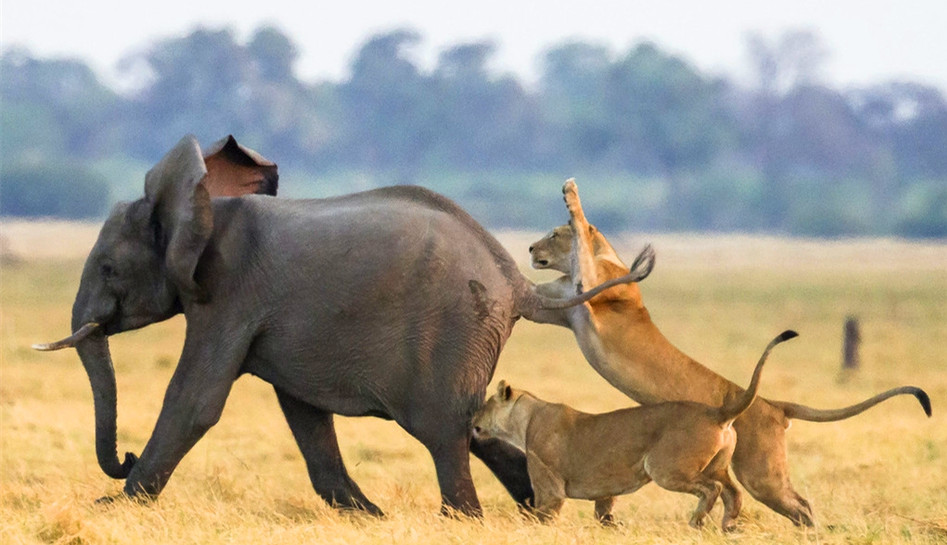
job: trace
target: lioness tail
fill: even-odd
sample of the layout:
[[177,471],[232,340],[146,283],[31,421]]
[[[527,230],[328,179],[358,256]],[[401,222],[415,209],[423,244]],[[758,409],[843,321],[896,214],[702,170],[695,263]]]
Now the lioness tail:
[[739,397],[728,403],[725,403],[718,411],[720,423],[726,423],[736,419],[752,404],[756,397],[762,369],[766,361],[771,350],[778,344],[798,336],[797,332],[790,330],[786,330],[776,337],[767,345],[756,366],[750,383],[748,387]]
[[845,408],[824,410],[789,402],[767,400],[773,405],[783,410],[787,418],[816,422],[831,422],[846,419],[861,413],[879,403],[897,395],[912,395],[917,399],[928,418],[932,415],[931,402],[927,393],[922,389],[911,386],[904,386],[885,391],[862,402]]

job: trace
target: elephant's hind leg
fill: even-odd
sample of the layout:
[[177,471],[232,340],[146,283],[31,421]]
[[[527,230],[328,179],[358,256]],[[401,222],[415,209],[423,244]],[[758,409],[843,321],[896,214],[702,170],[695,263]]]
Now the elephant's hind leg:
[[459,433],[446,433],[441,437],[433,438],[427,437],[419,439],[428,449],[432,456],[434,462],[442,499],[442,514],[451,515],[454,511],[470,516],[478,517],[482,515],[482,511],[470,473],[469,458],[470,437],[466,431]]
[[340,453],[334,428],[333,415],[311,406],[276,388],[276,393],[282,410],[305,460],[312,485],[318,494],[328,503],[334,507],[363,510],[374,515],[383,516],[383,512],[364,496],[357,484],[349,477]]
[[414,407],[414,418],[397,421],[401,426],[427,448],[432,457],[441,494],[442,505],[441,513],[450,516],[456,513],[477,517],[483,515],[470,472],[470,441],[469,418],[463,417],[464,411],[443,411],[443,404],[432,402]]

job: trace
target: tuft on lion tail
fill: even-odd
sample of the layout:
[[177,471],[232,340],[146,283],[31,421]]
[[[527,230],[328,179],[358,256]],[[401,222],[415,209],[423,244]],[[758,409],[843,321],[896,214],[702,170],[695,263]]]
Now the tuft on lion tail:
[[783,410],[787,418],[815,422],[832,422],[846,419],[859,414],[876,405],[892,397],[900,395],[913,395],[918,401],[927,416],[931,418],[932,412],[930,398],[924,390],[911,386],[904,386],[885,391],[862,402],[845,408],[824,410],[789,402],[767,400],[773,405]]
[[586,302],[602,292],[617,285],[639,282],[645,279],[651,272],[655,263],[655,252],[651,244],[648,244],[634,260],[628,274],[608,280],[589,290],[570,298],[560,299],[552,298],[538,294],[533,294],[538,301],[538,308],[544,310],[553,310],[569,308]]
[[768,344],[760,358],[754,370],[750,384],[747,388],[739,397],[728,403],[725,403],[718,411],[720,423],[732,422],[748,409],[756,398],[762,370],[770,352],[776,345],[796,337],[799,334],[792,330],[786,330],[776,337]]

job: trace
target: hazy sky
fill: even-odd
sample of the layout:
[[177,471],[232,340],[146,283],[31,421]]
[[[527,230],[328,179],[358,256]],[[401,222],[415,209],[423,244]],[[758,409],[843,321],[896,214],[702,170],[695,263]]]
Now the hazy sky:
[[298,0],[163,0],[148,3],[125,0],[3,0],[0,10],[0,41],[4,49],[14,44],[27,46],[35,55],[80,57],[106,76],[120,57],[162,38],[185,34],[199,24],[215,27],[231,26],[242,40],[262,23],[273,23],[290,36],[300,49],[299,74],[305,80],[341,78],[360,43],[373,33],[402,26],[418,29],[424,39],[419,58],[433,60],[440,48],[463,41],[487,38],[497,41],[496,69],[515,72],[527,78],[535,74],[537,54],[545,47],[569,38],[600,42],[618,52],[643,39],[651,39],[665,49],[685,55],[703,70],[740,76],[746,65],[744,42],[747,33],[755,30],[770,38],[787,29],[808,28],[820,33],[830,54],[826,72],[828,82],[840,86],[875,82],[899,77],[936,85],[947,91],[947,0],[800,0],[636,1],[589,0],[566,2],[495,0],[456,2],[441,0],[416,0],[412,2],[345,0],[329,3]]

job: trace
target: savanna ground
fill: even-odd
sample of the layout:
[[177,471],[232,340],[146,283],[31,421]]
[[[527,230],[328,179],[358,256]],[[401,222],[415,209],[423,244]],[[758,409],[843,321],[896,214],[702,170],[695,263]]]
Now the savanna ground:
[[[653,319],[679,348],[743,385],[764,345],[782,329],[795,328],[802,337],[775,349],[762,379],[762,395],[825,407],[847,405],[899,384],[925,387],[933,399],[934,418],[926,418],[913,397],[898,397],[848,421],[825,424],[797,422],[788,433],[793,485],[812,502],[818,520],[814,529],[801,530],[747,496],[738,532],[730,537],[719,532],[720,505],[713,510],[714,524],[698,532],[685,524],[696,499],[649,486],[616,502],[617,529],[601,529],[594,520],[591,503],[569,500],[557,522],[543,526],[522,518],[502,488],[480,462],[472,461],[474,478],[485,512],[483,521],[454,520],[438,516],[439,496],[432,463],[426,450],[393,423],[370,418],[337,418],[338,435],[349,471],[362,488],[388,515],[381,519],[333,511],[311,489],[302,460],[269,386],[249,376],[237,381],[219,424],[184,458],[158,502],[146,505],[123,501],[107,506],[93,504],[96,498],[119,492],[122,484],[103,475],[95,462],[92,399],[87,379],[74,351],[38,353],[29,346],[68,334],[70,311],[84,257],[97,233],[97,225],[3,223],[0,407],[0,543],[267,543],[712,543],[947,543],[947,279],[947,244],[880,240],[830,242],[754,237],[613,236],[629,259],[644,241],[653,241],[659,255],[655,272],[641,286]],[[547,399],[564,401],[582,410],[598,412],[632,404],[590,369],[567,330],[523,322],[516,326],[497,367],[494,381],[504,378]],[[119,450],[139,453],[149,437],[183,342],[183,317],[112,338],[118,384]],[[839,374],[842,324],[849,313],[860,318],[862,370],[849,376]],[[500,235],[515,256],[524,260],[531,235],[509,233]],[[551,276],[529,273],[539,281]]]

